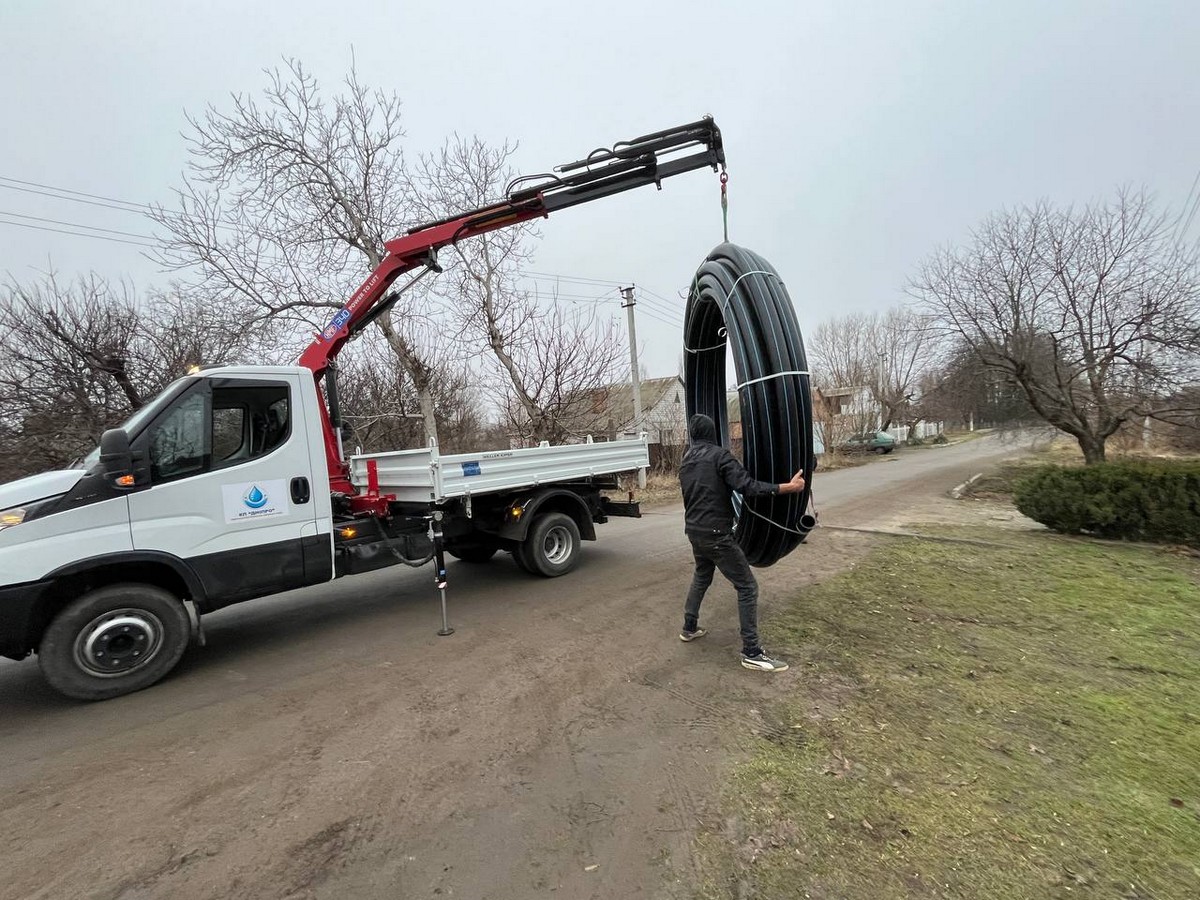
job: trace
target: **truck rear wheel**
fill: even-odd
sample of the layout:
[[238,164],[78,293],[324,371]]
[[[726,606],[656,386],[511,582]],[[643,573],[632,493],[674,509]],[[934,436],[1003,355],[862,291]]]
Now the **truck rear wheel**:
[[174,668],[187,647],[190,633],[188,617],[180,600],[163,589],[149,585],[129,583],[103,587],[84,594],[59,612],[43,635],[38,650],[39,663],[46,680],[61,693],[79,700],[102,700],[130,693],[154,684]]
[[534,574],[553,577],[565,574],[575,568],[579,560],[581,541],[578,525],[571,517],[563,513],[555,512],[538,516],[534,521],[525,540],[514,553],[524,568]]

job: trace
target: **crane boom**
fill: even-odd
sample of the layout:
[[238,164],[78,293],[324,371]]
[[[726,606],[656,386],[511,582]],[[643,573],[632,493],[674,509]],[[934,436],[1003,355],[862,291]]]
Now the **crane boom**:
[[[547,216],[552,212],[651,184],[660,187],[664,179],[700,168],[723,168],[725,160],[721,134],[711,116],[696,122],[648,134],[593,151],[582,159],[557,166],[552,173],[519,177],[507,187],[503,201],[410,229],[407,234],[384,243],[387,255],[336,313],[301,356],[299,364],[311,370],[318,381],[334,374],[334,361],[344,344],[393,304],[400,294],[388,291],[399,276],[417,270],[438,272],[437,251],[465,239]],[[354,494],[328,405],[320,404],[328,470],[333,491]],[[330,377],[330,405],[335,404],[335,378]]]

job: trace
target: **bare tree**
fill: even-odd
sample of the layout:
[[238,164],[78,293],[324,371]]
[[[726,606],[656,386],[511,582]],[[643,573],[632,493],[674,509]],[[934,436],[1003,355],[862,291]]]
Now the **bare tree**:
[[899,422],[912,431],[924,416],[920,402],[920,382],[923,376],[936,365],[939,351],[933,330],[924,315],[910,307],[897,307],[875,316],[870,339],[879,357],[879,364],[870,382],[873,394],[881,410],[881,428],[887,429],[894,422]]
[[[866,389],[877,407],[877,421],[862,424],[861,431],[871,427],[888,428],[896,421],[913,426],[920,421],[919,384],[923,375],[935,365],[938,349],[934,333],[925,317],[909,307],[897,307],[882,313],[857,313],[821,322],[814,331],[809,347],[814,377],[819,387],[831,394],[839,389]],[[865,411],[857,407],[851,413],[861,418]]]
[[[353,442],[368,452],[423,445],[425,430],[417,392],[403,371],[389,364],[390,349],[378,337],[365,337],[356,344],[353,355],[345,357],[339,368],[339,391],[344,419],[349,425]],[[440,448],[447,453],[507,447],[507,442],[498,438],[495,428],[487,422],[476,374],[454,356],[443,355],[430,380],[437,421]]]
[[[166,234],[159,261],[175,270],[200,272],[191,287],[217,307],[236,296],[252,303],[260,316],[320,329],[363,278],[364,268],[375,269],[385,256],[384,242],[412,223],[410,181],[400,143],[403,137],[400,97],[365,87],[352,69],[340,94],[328,98],[299,61],[291,60],[283,71],[275,70],[261,98],[234,94],[227,112],[210,106],[203,115],[189,118],[189,166],[174,209],[158,208],[152,216]],[[434,368],[411,334],[418,308],[405,300],[378,318],[377,325],[415,390],[428,435],[437,437],[432,381]]]
[[139,301],[130,283],[112,284],[92,275],[64,285],[52,274],[32,284],[9,282],[0,289],[0,429],[5,435],[6,452],[0,477],[8,477],[65,465],[92,450],[103,430],[117,425],[193,364],[233,362],[253,350],[265,352],[254,340],[265,335],[242,324],[236,313],[217,315],[207,305],[175,292],[156,292]]
[[[533,293],[519,289],[520,269],[530,258],[528,242],[535,233],[530,225],[494,231],[453,246],[454,256],[442,282],[450,286],[450,305],[459,335],[469,343],[486,346],[490,351],[491,369],[504,386],[496,394],[506,410],[506,421],[522,439],[559,441],[579,431],[578,411],[583,393],[613,382],[621,351],[619,334],[613,324],[599,323],[593,314],[563,314],[551,296],[549,306]],[[417,168],[414,193],[425,215],[435,219],[457,210],[481,207],[496,201],[516,175],[509,163],[516,148],[507,143],[493,148],[476,138],[455,137],[437,153],[423,158]]]
[[813,379],[822,389],[847,388],[866,385],[871,377],[870,370],[874,349],[871,340],[874,316],[868,314],[856,313],[819,322],[807,342]]
[[966,425],[1009,426],[1025,424],[1036,418],[1019,388],[1001,371],[986,367],[970,347],[959,341],[952,344],[940,366],[923,376],[920,387],[920,401],[927,417],[945,420]]
[[936,252],[921,267],[910,289],[946,332],[965,342],[988,369],[996,370],[1019,388],[1038,417],[1075,438],[1089,464],[1104,460],[1106,442],[1124,423],[1145,417],[1167,418],[1188,412],[1176,389],[1195,377],[1200,346],[1200,283],[1195,248],[1182,248],[1171,239],[1169,226],[1144,194],[1122,192],[1111,202],[1063,211],[1047,203],[994,214],[976,230],[968,246]]
[[523,339],[520,358],[514,358],[522,388],[519,395],[512,382],[502,382],[495,391],[503,412],[504,423],[511,433],[524,442],[546,441],[557,443],[591,433],[598,401],[621,374],[625,351],[623,337],[614,320],[599,321],[594,311],[577,309],[567,312],[555,304],[549,311],[539,312],[536,328],[531,328]]

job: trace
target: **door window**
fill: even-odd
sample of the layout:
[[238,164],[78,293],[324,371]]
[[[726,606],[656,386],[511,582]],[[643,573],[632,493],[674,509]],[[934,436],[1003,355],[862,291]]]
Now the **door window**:
[[244,405],[218,406],[215,400],[212,415],[213,439],[213,461],[215,467],[243,459],[248,451],[247,432],[248,410]]
[[156,482],[178,478],[204,471],[209,456],[207,444],[209,435],[206,420],[206,398],[202,392],[193,392],[177,404],[155,428],[150,445],[150,456],[152,480]]
[[285,444],[290,435],[290,393],[286,384],[244,381],[239,384],[224,383],[210,391],[194,390],[179,401],[152,427],[150,441],[151,474],[154,484],[240,464],[267,455]]

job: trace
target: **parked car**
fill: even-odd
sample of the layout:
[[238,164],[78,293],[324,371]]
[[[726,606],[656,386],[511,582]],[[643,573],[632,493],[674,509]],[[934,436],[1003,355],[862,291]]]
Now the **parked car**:
[[854,435],[849,438],[843,446],[845,450],[875,452],[881,454],[886,454],[892,452],[896,445],[895,439],[888,432],[878,431]]

